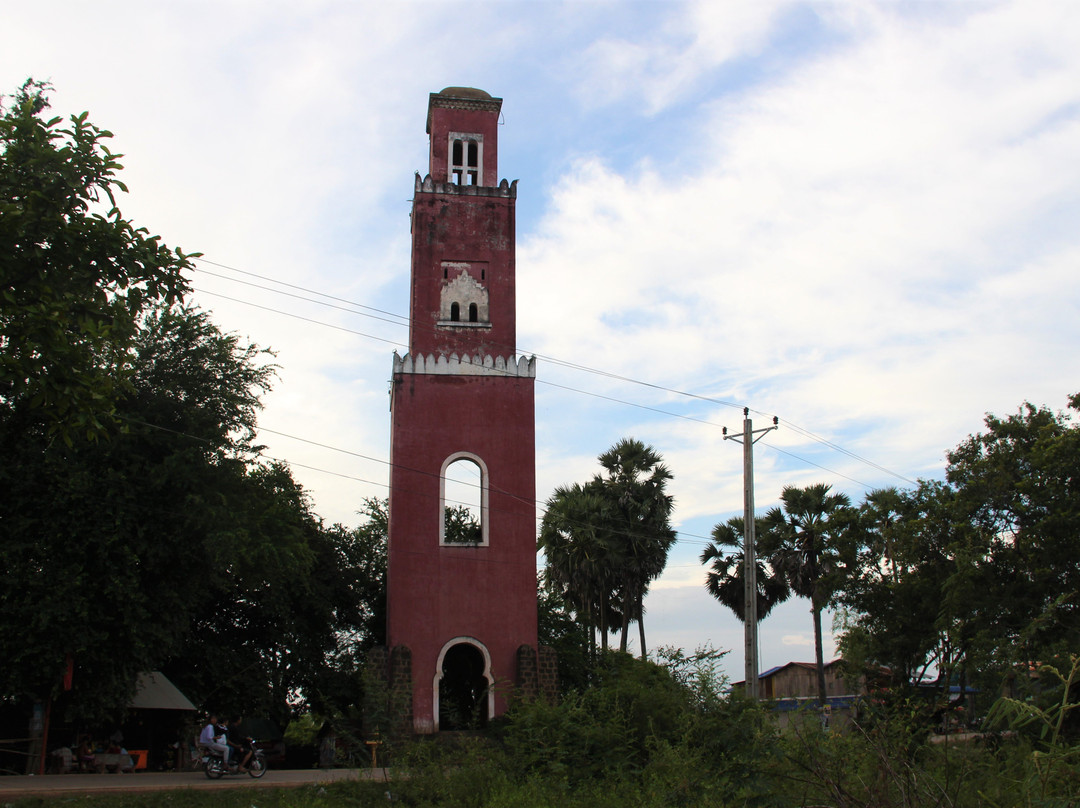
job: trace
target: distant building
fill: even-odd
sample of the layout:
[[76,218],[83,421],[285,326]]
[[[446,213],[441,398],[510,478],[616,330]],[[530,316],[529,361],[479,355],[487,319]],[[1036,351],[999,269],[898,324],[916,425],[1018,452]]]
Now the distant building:
[[[774,667],[759,674],[759,685],[761,697],[765,699],[798,698],[811,698],[816,700],[818,696],[816,663],[811,662],[790,662],[783,665]],[[865,679],[859,676],[854,683],[849,683],[843,674],[842,660],[837,659],[825,664],[824,669],[827,698],[865,694]]]
[[[759,673],[759,690],[762,700],[774,700],[774,708],[782,715],[782,724],[786,724],[791,713],[804,709],[818,707],[817,667],[814,662],[789,662]],[[828,720],[840,724],[847,723],[861,698],[867,695],[866,677],[861,675],[848,678],[844,669],[843,660],[838,658],[824,665]],[[745,682],[735,682],[735,687],[743,686]]]

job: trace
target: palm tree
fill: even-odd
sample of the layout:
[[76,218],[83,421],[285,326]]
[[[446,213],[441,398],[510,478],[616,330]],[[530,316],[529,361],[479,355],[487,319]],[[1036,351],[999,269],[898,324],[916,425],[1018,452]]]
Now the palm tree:
[[604,514],[604,524],[609,534],[612,547],[617,549],[620,607],[622,618],[620,650],[626,651],[630,620],[637,619],[642,659],[646,656],[643,601],[649,586],[664,570],[669,550],[677,538],[670,522],[674,498],[666,493],[666,485],[672,478],[671,472],[663,463],[662,455],[653,448],[634,438],[624,438],[598,457],[605,474],[596,476],[589,486],[602,495],[608,504]]
[[821,706],[827,704],[822,641],[821,612],[831,599],[837,588],[844,569],[843,558],[847,549],[843,544],[854,516],[847,495],[840,493],[832,494],[828,484],[815,484],[804,488],[785,486],[781,495],[781,506],[770,509],[763,520],[765,529],[759,544],[771,567],[781,576],[796,595],[810,599],[814,626],[818,692]]
[[[742,517],[733,517],[726,522],[715,525],[712,531],[712,540],[701,554],[700,561],[703,565],[712,563],[707,573],[705,586],[710,594],[735,614],[741,620],[745,621],[745,569],[744,554],[742,550],[744,538],[744,521]],[[783,577],[768,569],[759,556],[757,560],[757,614],[759,620],[763,620],[774,606],[788,599],[791,591]],[[764,532],[764,526],[759,519],[757,534]]]
[[602,646],[606,651],[611,612],[609,603],[614,585],[614,572],[611,548],[600,525],[604,501],[597,493],[577,484],[557,488],[548,500],[541,527],[538,545],[545,555],[547,579],[577,614],[589,636],[589,647],[595,647],[594,632],[599,628]]
[[864,539],[870,564],[885,562],[888,568],[890,581],[895,585],[898,581],[901,573],[899,569],[895,543],[897,523],[902,522],[902,509],[904,505],[904,496],[894,487],[872,490],[865,498],[860,510],[863,521]]

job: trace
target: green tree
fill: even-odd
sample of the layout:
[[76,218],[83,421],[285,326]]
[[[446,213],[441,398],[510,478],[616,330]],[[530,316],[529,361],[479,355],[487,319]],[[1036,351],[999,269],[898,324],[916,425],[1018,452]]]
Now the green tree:
[[74,715],[97,716],[124,704],[140,671],[153,670],[174,652],[189,629],[194,610],[202,600],[220,596],[234,548],[227,539],[235,503],[228,498],[245,476],[259,393],[268,388],[274,368],[258,364],[261,351],[217,330],[204,313],[185,308],[152,312],[137,335],[132,350],[129,394],[118,401],[116,415],[123,428],[110,427],[105,441],[54,442],[44,428],[21,418],[0,419],[0,448],[7,462],[0,466],[0,526],[0,656],[6,661],[0,673],[0,695],[9,699],[58,697],[66,658],[74,660],[74,689],[64,700]]
[[1063,665],[1068,652],[1080,646],[1080,486],[1080,432],[1075,415],[1080,409],[1080,393],[1069,397],[1069,412],[1059,413],[1026,402],[1017,413],[1004,418],[986,415],[986,432],[971,436],[948,454],[947,480],[956,490],[957,519],[972,524],[977,542],[970,543],[970,562],[977,572],[972,594],[977,595],[973,649],[986,665],[998,667],[1059,659]]
[[116,193],[127,189],[117,177],[121,158],[105,145],[112,134],[88,122],[85,112],[64,122],[58,117],[46,119],[48,85],[30,80],[0,108],[0,419],[39,420],[67,441],[103,435],[120,398],[129,390],[134,371],[132,350],[141,313],[158,303],[172,304],[188,290],[181,271],[190,267],[189,257],[162,244],[158,237],[124,219],[116,204]]
[[626,650],[630,621],[638,620],[642,657],[646,650],[642,603],[650,582],[661,574],[676,535],[669,522],[674,500],[665,492],[671,474],[654,448],[630,437],[620,441],[597,458],[604,471],[585,484],[559,487],[549,499],[540,534],[540,548],[545,552],[548,579],[585,620],[587,626],[600,632],[602,650],[607,648],[608,632],[617,625],[621,630],[620,650]]
[[959,596],[963,576],[957,563],[970,528],[955,520],[955,492],[941,482],[923,482],[914,490],[885,489],[869,493],[859,509],[858,534],[860,545],[857,560],[837,597],[848,611],[846,627],[839,643],[844,660],[855,666],[888,667],[895,684],[911,686],[920,682],[931,668],[949,672],[963,663],[971,613],[970,587],[964,586],[965,596]]
[[321,530],[316,545],[316,565],[313,571],[315,597],[330,609],[324,616],[329,632],[324,635],[324,647],[313,649],[312,658],[299,668],[304,678],[296,686],[303,695],[303,708],[331,716],[348,714],[359,715],[364,681],[361,673],[366,653],[373,646],[386,644],[387,498],[366,498],[358,514],[363,520],[358,527],[351,529],[336,524]]
[[[313,708],[329,714],[356,699],[346,691],[358,681],[361,651],[379,638],[369,635],[371,619],[382,605],[363,602],[360,592],[375,589],[384,574],[384,545],[377,546],[375,559],[366,554],[371,548],[356,541],[357,533],[338,526],[325,527],[312,512],[308,497],[283,464],[254,465],[229,493],[231,519],[220,526],[225,542],[221,581],[217,593],[212,589],[199,602],[187,640],[164,670],[206,706],[269,715],[284,726],[300,693]],[[372,566],[379,579],[370,582],[367,572]]]
[[996,690],[1007,676],[1017,685],[1029,679],[1026,672],[1041,663],[1064,664],[1080,640],[1080,603],[1080,551],[1075,537],[1080,531],[1080,499],[1074,482],[1080,475],[1080,434],[1076,422],[1077,396],[1071,396],[1069,413],[1057,413],[1028,404],[1009,417],[986,416],[987,431],[969,437],[948,455],[947,482],[921,482],[915,490],[873,492],[860,509],[861,547],[856,573],[849,578],[839,598],[850,611],[841,643],[845,657],[887,665],[903,681],[916,682],[929,667],[937,668],[943,684],[979,679],[985,690]]
[[479,544],[482,540],[482,527],[475,514],[468,506],[462,505],[444,507],[444,535],[446,543],[473,544]]
[[[744,521],[742,517],[733,517],[725,523],[719,523],[713,527],[711,543],[700,554],[700,564],[709,565],[705,585],[710,594],[734,613],[739,620],[745,620],[745,558],[742,549],[744,541]],[[775,606],[787,600],[791,591],[783,577],[776,574],[758,556],[756,573],[757,589],[757,613],[759,620],[763,620]],[[766,530],[762,520],[758,520],[756,535]]]
[[633,438],[624,438],[598,457],[604,473],[596,476],[591,485],[608,502],[603,511],[603,527],[608,535],[608,541],[617,554],[618,591],[622,618],[620,650],[626,651],[630,620],[636,619],[639,627],[640,654],[644,660],[646,654],[643,601],[650,583],[659,577],[666,565],[668,552],[676,540],[676,534],[670,523],[674,497],[666,493],[666,487],[672,476],[661,455],[653,447]]
[[538,545],[545,555],[545,584],[555,590],[560,598],[577,614],[578,620],[589,639],[590,647],[595,647],[594,634],[599,630],[602,648],[606,650],[612,615],[610,604],[615,581],[615,574],[611,548],[600,522],[606,501],[593,489],[574,484],[557,488],[548,500],[541,526]]
[[843,493],[830,493],[832,487],[823,483],[803,487],[785,486],[781,495],[781,506],[770,509],[764,518],[764,528],[759,544],[772,569],[782,576],[793,593],[810,600],[814,627],[818,693],[820,704],[826,704],[821,621],[821,611],[829,604],[840,585],[845,571],[845,556],[851,551],[846,542],[852,517],[849,498]]
[[359,526],[352,530],[344,555],[355,575],[351,588],[355,591],[361,614],[361,628],[355,639],[356,644],[363,649],[386,644],[386,584],[388,525],[388,499],[371,497],[365,499],[358,513],[363,520]]
[[575,611],[566,601],[557,587],[547,581],[543,573],[538,578],[538,645],[553,648],[557,654],[558,664],[559,692],[565,694],[583,689],[588,685],[594,661],[594,645],[590,633],[584,632],[575,618]]

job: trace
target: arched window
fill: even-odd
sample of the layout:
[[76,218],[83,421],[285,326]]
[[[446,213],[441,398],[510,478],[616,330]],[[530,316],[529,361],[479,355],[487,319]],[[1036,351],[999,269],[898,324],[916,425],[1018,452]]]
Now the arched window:
[[476,134],[450,133],[448,177],[452,183],[460,185],[478,185],[482,184],[483,148],[482,135]]
[[460,304],[457,302],[452,302],[450,309],[450,319],[452,322],[456,322],[460,321]]
[[474,302],[469,304],[469,322],[473,323],[478,322],[478,305]]
[[454,454],[444,463],[441,475],[440,513],[442,518],[440,525],[440,544],[444,546],[486,546],[488,542],[488,484],[486,467],[478,457],[467,453]]

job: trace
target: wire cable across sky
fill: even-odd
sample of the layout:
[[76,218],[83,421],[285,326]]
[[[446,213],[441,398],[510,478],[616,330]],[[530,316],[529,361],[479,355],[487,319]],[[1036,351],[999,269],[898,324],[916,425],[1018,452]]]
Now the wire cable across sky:
[[[396,326],[413,327],[408,317],[298,285],[285,282],[203,258],[194,260],[323,299],[316,299],[196,267],[196,271],[215,277],[317,305],[369,318]],[[742,409],[742,405],[708,396],[676,389],[543,354],[533,353],[538,358],[549,364],[662,392],[723,407]],[[284,316],[407,349],[409,343],[345,327],[205,289],[194,289],[200,294],[209,295]],[[677,418],[713,427],[723,426],[712,421],[537,378],[540,384],[673,418]],[[785,427],[806,438],[878,471],[913,485],[917,482],[785,419],[781,419]],[[762,445],[806,465],[815,467],[869,489],[872,485],[772,444]],[[775,415],[749,407],[750,412],[768,417]],[[521,354],[529,354],[527,350],[517,350]],[[512,353],[515,346],[506,346]]]

